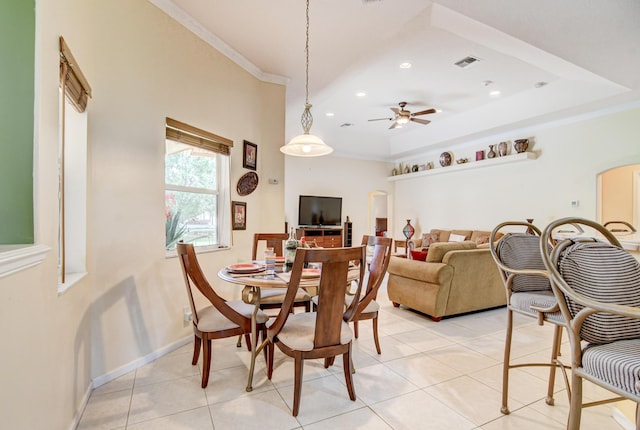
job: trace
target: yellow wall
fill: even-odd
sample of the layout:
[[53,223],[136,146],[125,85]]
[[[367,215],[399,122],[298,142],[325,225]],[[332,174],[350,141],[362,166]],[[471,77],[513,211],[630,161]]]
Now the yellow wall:
[[[640,169],[640,165],[630,165],[609,170],[601,174],[601,191],[602,213],[601,222],[616,221],[624,221],[633,224],[633,174]],[[624,226],[618,225],[618,229]]]
[[[284,86],[260,82],[145,0],[86,1],[82,0],[55,0],[36,3],[36,79],[35,222],[36,242],[53,248],[40,266],[0,279],[0,326],[3,338],[0,415],[3,429],[69,429],[95,378],[108,379],[190,336],[191,328],[182,322],[182,309],[187,303],[177,258],[164,258],[164,126],[167,115],[233,140],[231,177],[232,199],[248,202],[247,230],[233,232],[233,249],[201,255],[201,263],[214,284],[228,297],[239,297],[239,292],[215,279],[220,267],[248,258],[253,231],[282,231],[284,221],[283,184],[267,186],[266,177],[283,178],[284,160],[278,149],[284,140]],[[59,297],[57,293],[57,255],[58,36],[64,36],[94,91],[88,107],[88,276]],[[242,168],[242,139],[258,144],[258,174],[262,180],[254,193],[240,199],[234,191],[238,178],[248,170]]]

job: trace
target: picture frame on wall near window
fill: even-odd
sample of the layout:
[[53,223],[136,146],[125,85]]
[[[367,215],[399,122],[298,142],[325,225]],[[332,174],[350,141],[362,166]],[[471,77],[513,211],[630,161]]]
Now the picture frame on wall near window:
[[243,167],[248,169],[255,170],[257,169],[257,144],[252,143],[244,139],[243,144]]
[[242,202],[232,201],[232,230],[246,230],[246,202]]

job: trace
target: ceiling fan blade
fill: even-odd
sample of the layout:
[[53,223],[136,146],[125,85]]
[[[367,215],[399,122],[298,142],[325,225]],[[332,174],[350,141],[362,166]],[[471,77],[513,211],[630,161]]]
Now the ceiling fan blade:
[[395,108],[390,108],[396,115],[399,114],[400,110],[401,109]]
[[394,122],[389,128],[389,129],[402,128],[402,126],[396,122]]
[[394,118],[378,118],[376,119],[370,119],[367,121],[373,121],[388,120],[394,120]]
[[410,121],[411,121],[426,125],[427,124],[428,124],[432,121],[416,118],[411,118]]
[[437,112],[437,110],[433,108],[425,110],[418,112],[414,113],[410,116],[415,116],[428,114],[432,114]]

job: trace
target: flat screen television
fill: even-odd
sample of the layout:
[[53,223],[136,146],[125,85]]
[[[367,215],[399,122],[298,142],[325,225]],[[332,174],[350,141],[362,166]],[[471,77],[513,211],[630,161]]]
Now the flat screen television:
[[315,196],[299,195],[299,211],[298,224],[301,226],[341,226],[342,197],[331,197]]

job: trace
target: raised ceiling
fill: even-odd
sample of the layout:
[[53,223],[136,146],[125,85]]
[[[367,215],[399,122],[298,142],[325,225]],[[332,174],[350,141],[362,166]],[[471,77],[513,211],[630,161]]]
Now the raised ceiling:
[[[499,135],[518,137],[517,133],[543,124],[583,114],[640,105],[640,3],[636,0],[597,1],[589,0],[443,0],[436,2],[424,0],[312,0],[310,8],[310,99],[314,121],[311,131],[333,147],[337,156],[394,161]],[[300,121],[305,95],[305,0],[149,0],[260,79],[286,84],[286,140],[302,132]],[[367,120],[394,116],[390,109],[402,101],[408,102],[407,110],[416,111],[434,107],[442,112],[420,117],[432,121],[427,125],[411,123],[399,129],[388,129],[392,122]],[[453,64],[469,55],[481,60],[461,69]],[[411,62],[410,69],[399,68],[402,62]],[[489,96],[492,90],[500,90],[500,96]]]

